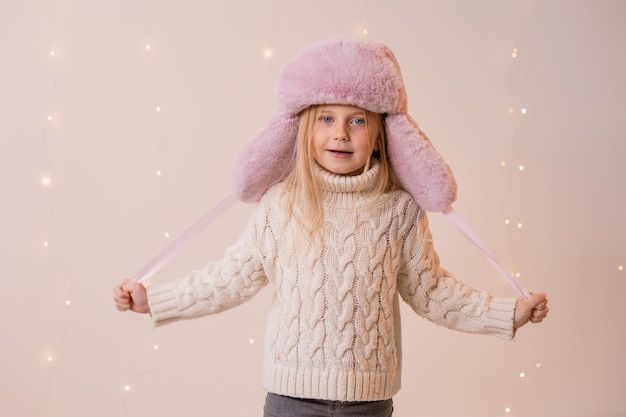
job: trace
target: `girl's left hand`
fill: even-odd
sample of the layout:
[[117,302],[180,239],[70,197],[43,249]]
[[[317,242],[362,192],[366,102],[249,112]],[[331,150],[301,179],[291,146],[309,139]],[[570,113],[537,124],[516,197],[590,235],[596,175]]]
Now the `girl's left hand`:
[[514,318],[514,328],[517,329],[529,322],[534,323],[541,323],[547,315],[549,310],[548,305],[548,301],[545,293],[532,293],[531,291],[529,299],[524,299],[520,298],[517,300]]

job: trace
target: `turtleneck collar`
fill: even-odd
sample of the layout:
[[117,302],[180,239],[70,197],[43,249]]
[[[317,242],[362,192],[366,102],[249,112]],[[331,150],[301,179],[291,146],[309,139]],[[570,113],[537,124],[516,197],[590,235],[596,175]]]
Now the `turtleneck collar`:
[[334,174],[318,166],[318,177],[320,180],[322,189],[325,195],[325,200],[339,198],[339,194],[345,194],[339,199],[343,200],[347,198],[352,199],[347,194],[353,194],[357,192],[362,195],[373,189],[380,171],[380,163],[376,160],[372,160],[369,170],[359,175],[350,176]]

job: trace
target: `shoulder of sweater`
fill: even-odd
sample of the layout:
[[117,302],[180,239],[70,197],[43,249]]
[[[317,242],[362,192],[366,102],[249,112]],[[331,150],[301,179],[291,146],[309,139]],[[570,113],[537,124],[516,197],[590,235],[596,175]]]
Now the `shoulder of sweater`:
[[289,197],[289,192],[288,187],[284,182],[280,182],[270,187],[265,192],[257,203],[252,215],[251,220],[255,219],[259,220],[266,217],[267,213],[281,207],[285,208],[287,202]]
[[420,218],[420,219],[426,216],[426,212],[419,206],[417,204],[411,195],[406,191],[402,189],[397,189],[388,192],[384,194],[385,202],[391,202],[395,206],[396,210],[401,211],[407,215],[411,217]]
[[258,203],[258,208],[261,208],[275,205],[280,202],[285,202],[289,197],[289,189],[286,183],[282,181],[268,188],[261,198]]
[[412,228],[419,225],[420,229],[428,229],[428,217],[426,211],[419,206],[408,192],[402,189],[398,189],[386,193],[389,200],[393,201],[393,203],[395,214],[403,219],[402,223],[408,228]]

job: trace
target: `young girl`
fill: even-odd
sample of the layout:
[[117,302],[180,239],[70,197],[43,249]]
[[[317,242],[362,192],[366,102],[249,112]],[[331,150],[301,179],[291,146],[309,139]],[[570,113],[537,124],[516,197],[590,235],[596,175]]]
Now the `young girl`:
[[264,353],[263,387],[267,390],[265,417],[291,417],[324,415],[389,417],[392,413],[392,397],[400,390],[401,358],[399,297],[409,304],[416,313],[446,328],[513,339],[516,330],[528,322],[540,323],[548,312],[546,295],[532,293],[528,299],[500,298],[465,286],[440,266],[432,241],[425,210],[442,211],[454,201],[457,188],[448,166],[406,112],[406,94],[399,68],[391,51],[382,44],[362,39],[343,37],[322,41],[303,50],[281,69],[276,80],[277,110],[240,156],[233,178],[235,193],[243,201],[260,200],[240,239],[228,249],[224,258],[171,283],[148,287],[126,280],[114,287],[116,309],[150,313],[155,325],[217,313],[247,301],[268,283],[273,283],[275,294],[267,322]]

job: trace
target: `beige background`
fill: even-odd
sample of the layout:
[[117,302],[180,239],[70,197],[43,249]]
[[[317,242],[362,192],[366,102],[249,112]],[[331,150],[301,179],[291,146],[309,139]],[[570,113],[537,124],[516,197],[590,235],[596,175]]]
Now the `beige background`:
[[[316,40],[339,33],[366,36],[387,43],[396,53],[408,87],[410,111],[452,167],[460,186],[456,207],[506,266],[531,290],[548,291],[552,310],[547,323],[522,329],[515,342],[458,333],[434,326],[403,307],[405,361],[402,392],[396,397],[396,416],[626,417],[624,387],[626,335],[624,306],[626,253],[625,182],[626,2],[619,0],[384,0],[137,1],[133,0],[0,0],[0,286],[0,416],[94,417],[103,416],[260,416],[264,395],[259,382],[264,319],[272,292],[269,287],[250,302],[218,316],[153,329],[149,317],[114,311],[111,299],[112,284],[134,272],[228,193],[228,178],[237,153],[273,110],[272,83],[277,69],[298,50]],[[469,285],[507,296],[516,295],[483,258],[439,213],[430,215],[436,246],[446,267]],[[220,256],[241,231],[252,206],[238,203],[151,281],[167,282]]]

